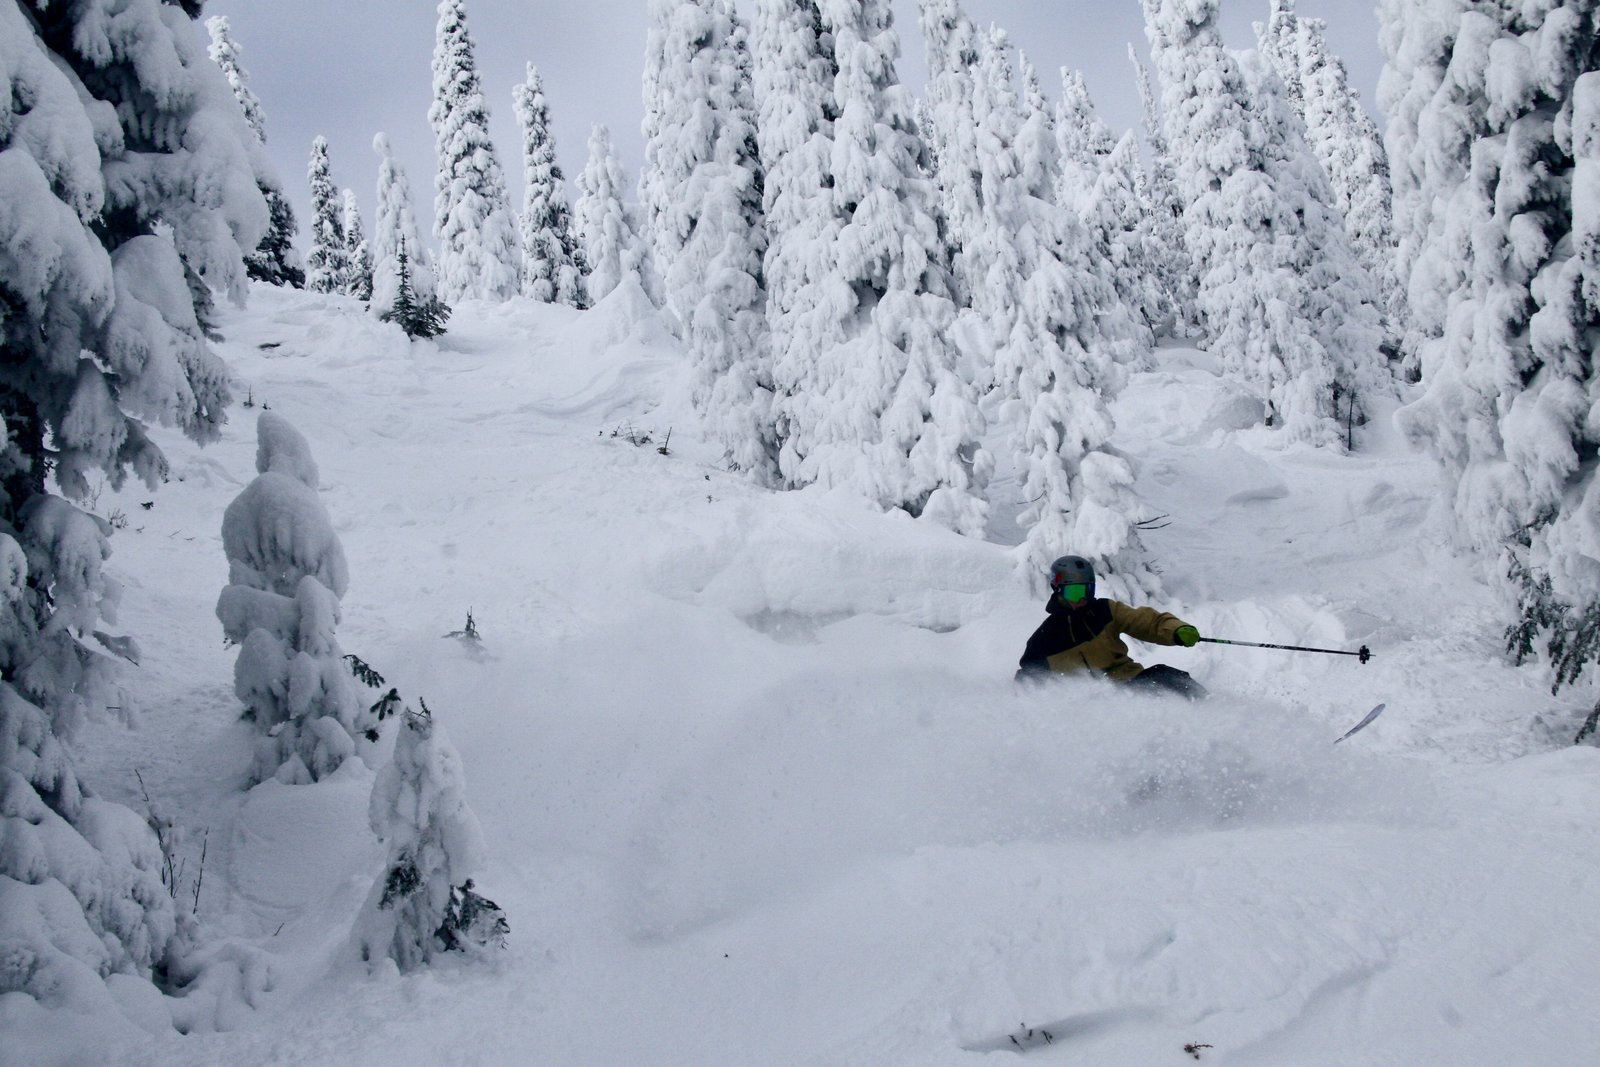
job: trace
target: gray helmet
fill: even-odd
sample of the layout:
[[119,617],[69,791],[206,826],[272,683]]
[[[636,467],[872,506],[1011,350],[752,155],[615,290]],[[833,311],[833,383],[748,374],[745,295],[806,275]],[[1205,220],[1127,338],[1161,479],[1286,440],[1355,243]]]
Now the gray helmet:
[[1095,574],[1092,563],[1084,557],[1073,555],[1060,557],[1053,562],[1050,569],[1050,584],[1053,593],[1059,595],[1067,585],[1082,585],[1086,587],[1086,595],[1084,599],[1094,599]]

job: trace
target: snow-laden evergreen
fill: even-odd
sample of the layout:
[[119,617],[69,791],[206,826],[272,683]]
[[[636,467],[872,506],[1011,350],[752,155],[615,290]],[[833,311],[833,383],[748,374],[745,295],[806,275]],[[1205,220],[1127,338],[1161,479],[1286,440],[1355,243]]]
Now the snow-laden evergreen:
[[341,600],[348,586],[348,569],[340,541],[318,496],[319,473],[305,438],[285,418],[267,410],[258,417],[257,476],[225,510],[222,526],[223,547],[229,562],[229,580],[215,608],[227,641],[241,646],[235,667],[235,689],[258,733],[251,770],[254,782],[273,777],[289,785],[324,779],[357,753],[357,746],[376,725],[376,719],[361,702],[337,639]]
[[1019,482],[1025,540],[1017,555],[1018,571],[1031,588],[1041,592],[1050,561],[1068,550],[1095,559],[1108,595],[1136,596],[1155,588],[1133,525],[1140,519],[1130,464],[1108,447],[1114,426],[1107,406],[1126,378],[1125,366],[1149,345],[1139,336],[1133,317],[1100,273],[1087,229],[1057,195],[1063,169],[1047,103],[1030,66],[1023,83],[1031,87],[1022,102],[1015,95],[1004,35],[993,33],[983,39],[979,69],[973,83],[980,156],[984,160],[982,229],[1005,236],[1004,251],[972,302],[994,341],[991,403],[996,404]]
[[1356,260],[1331,202],[1327,181],[1307,149],[1277,77],[1256,54],[1237,57],[1225,48],[1216,25],[1217,0],[1145,0],[1147,28],[1165,91],[1164,115],[1184,205],[1186,240],[1199,277],[1198,307],[1224,370],[1259,390],[1268,425],[1282,425],[1292,438],[1323,444],[1340,440],[1363,415],[1363,405],[1390,389],[1381,355],[1382,330],[1375,285]]
[[1342,218],[1354,254],[1378,286],[1381,305],[1391,317],[1397,312],[1397,284],[1395,276],[1392,192],[1389,163],[1377,126],[1349,83],[1346,64],[1329,49],[1324,20],[1299,18],[1294,0],[1274,0],[1269,22],[1256,25],[1262,51],[1283,81],[1289,99],[1305,129],[1306,141],[1330,182],[1334,207]]
[[465,0],[440,0],[432,64],[434,97],[427,116],[434,131],[437,163],[434,234],[438,238],[437,277],[440,298],[452,303],[462,299],[506,300],[518,293],[520,282],[521,256],[515,215],[488,126],[489,117],[466,20]]
[[310,230],[310,249],[307,256],[307,288],[318,293],[342,293],[350,276],[350,260],[343,227],[344,201],[332,178],[326,138],[320,134],[314,139],[307,173],[312,202],[312,218]]
[[1447,243],[1449,196],[1465,177],[1472,140],[1483,130],[1487,98],[1483,88],[1488,43],[1498,31],[1494,21],[1479,13],[1467,15],[1469,0],[1379,0],[1380,44],[1386,61],[1378,84],[1378,105],[1386,120],[1385,145],[1391,168],[1396,249],[1394,267],[1399,294],[1395,312],[1402,328],[1400,337],[1404,370],[1413,380],[1424,373],[1425,349],[1436,349],[1443,335],[1448,296],[1462,285],[1468,238],[1461,227]]
[[542,81],[535,64],[527,63],[526,81],[513,88],[516,115],[522,135],[525,188],[521,221],[522,266],[521,289],[523,295],[542,302],[554,302],[580,308],[587,306],[582,251],[573,230],[562,171],[556,161],[555,146]]
[[361,958],[370,962],[388,958],[402,971],[416,970],[446,951],[481,958],[491,948],[503,947],[509,929],[503,911],[475,891],[472,879],[485,863],[481,826],[467,803],[462,759],[424,703],[419,710],[407,708],[400,713],[392,759],[379,773],[369,804],[369,825],[386,848],[386,861],[359,918],[356,933]]
[[832,126],[837,114],[833,90],[838,71],[831,38],[816,0],[759,0],[754,27],[753,91],[758,111],[758,148],[765,172],[763,209],[768,242],[763,264],[774,392],[774,426],[780,445],[780,476],[790,486],[802,484],[801,459],[811,450],[810,428],[820,420],[820,401],[812,390],[818,359],[841,338],[839,319],[827,310],[850,299],[833,269],[837,235],[842,225],[832,194]]
[[1091,99],[1085,79],[1080,71],[1064,67],[1060,71],[1062,90],[1055,117],[1055,128],[1062,164],[1079,166],[1088,176],[1097,173],[1104,161],[1115,148],[1116,140],[1099,117]]
[[1144,196],[1148,206],[1149,235],[1155,283],[1168,301],[1166,317],[1171,325],[1157,332],[1187,338],[1198,331],[1196,302],[1197,282],[1184,234],[1182,202],[1176,187],[1175,168],[1155,92],[1145,63],[1130,42],[1128,50],[1142,102],[1145,137],[1149,153]]
[[596,124],[588,141],[588,162],[577,182],[579,196],[575,206],[575,226],[581,239],[588,273],[584,283],[590,300],[600,301],[629,278],[639,285],[654,304],[660,305],[662,298],[659,281],[648,242],[641,235],[631,206],[625,199],[627,182],[608,127]]
[[982,429],[971,386],[958,371],[957,353],[948,332],[956,314],[935,213],[937,191],[926,171],[926,154],[915,127],[912,100],[895,73],[899,44],[888,3],[827,0],[819,6],[822,28],[837,62],[826,199],[836,227],[825,285],[808,290],[795,313],[814,352],[786,407],[785,478],[788,483],[848,486],[885,508],[899,508],[969,534],[981,532],[986,517],[981,487],[990,464],[976,443]]
[[[1449,212],[1443,233],[1418,250],[1412,296],[1432,264],[1463,251],[1459,285],[1412,302],[1419,311],[1445,303],[1441,338],[1422,347],[1425,394],[1400,414],[1404,428],[1440,456],[1462,538],[1482,551],[1507,575],[1520,596],[1522,619],[1509,635],[1519,657],[1546,647],[1558,683],[1574,680],[1600,653],[1600,541],[1595,535],[1593,457],[1600,435],[1591,415],[1597,401],[1592,354],[1600,324],[1600,276],[1595,273],[1596,196],[1594,174],[1600,119],[1596,82],[1600,59],[1593,4],[1574,1],[1545,9],[1464,15],[1440,96],[1452,97],[1466,71],[1461,57],[1486,58],[1478,73],[1483,126],[1470,146],[1470,168],[1454,188],[1435,186]],[[1447,152],[1458,133],[1449,130],[1437,147]]]
[[347,188],[342,191],[341,229],[344,235],[346,272],[341,291],[362,301],[370,300],[373,292],[373,258],[366,238],[358,200],[353,190]]
[[758,149],[747,30],[725,0],[651,0],[645,84],[645,168],[640,184],[646,225],[663,279],[666,305],[680,322],[695,365],[692,392],[714,434],[723,442],[729,464],[767,483],[776,480],[778,443],[772,415],[772,374],[767,346],[762,265],[768,237],[762,216],[763,174]]
[[409,300],[417,304],[434,303],[437,298],[435,275],[421,238],[409,182],[403,168],[394,157],[387,136],[381,133],[374,137],[373,148],[380,158],[376,196],[377,207],[373,235],[372,292],[369,309],[381,318],[393,311],[401,289],[401,254],[404,249]]
[[1146,188],[1135,135],[1130,130],[1101,164],[1089,199],[1085,222],[1089,231],[1092,259],[1098,272],[1108,280],[1120,303],[1132,313],[1141,334],[1141,346],[1148,349],[1156,332],[1171,333],[1172,324],[1172,294],[1162,288],[1164,273],[1158,258],[1160,252],[1152,236],[1151,206],[1141,190]]
[[[108,651],[137,660],[137,643],[113,632],[121,588],[106,568],[112,525],[84,510],[103,486],[120,487],[131,473],[151,492],[167,478],[167,459],[149,435],[150,424],[173,425],[198,442],[216,439],[229,398],[226,370],[209,349],[186,276],[241,299],[247,282],[243,256],[268,232],[268,210],[257,188],[251,136],[222,74],[208,59],[183,11],[155,0],[92,0],[70,5],[32,1],[0,5],[0,151],[0,365],[0,686],[0,998],[11,1021],[52,1010],[76,1020],[155,993],[148,983],[175,963],[177,912],[161,877],[161,845],[141,816],[92,792],[79,778],[73,744],[89,722],[116,708],[128,713]],[[0,1040],[7,1058],[28,1056],[10,1036]]]
[[269,207],[269,229],[260,244],[246,258],[246,267],[251,278],[271,284],[299,287],[305,285],[305,272],[293,243],[298,228],[293,210],[283,192],[281,182],[270,160],[262,149],[266,143],[265,120],[259,99],[249,87],[247,74],[240,63],[241,48],[233,38],[228,19],[222,15],[207,20],[206,24],[210,37],[209,56],[224,73],[254,138],[256,150],[253,159],[258,187]]
[[956,0],[919,0],[919,19],[924,38],[929,68],[925,121],[918,121],[926,140],[936,147],[932,169],[939,185],[938,207],[946,238],[958,307],[969,306],[987,268],[977,247],[984,239],[980,218],[984,195],[981,185],[982,164],[973,101],[973,80],[980,58],[979,31]]

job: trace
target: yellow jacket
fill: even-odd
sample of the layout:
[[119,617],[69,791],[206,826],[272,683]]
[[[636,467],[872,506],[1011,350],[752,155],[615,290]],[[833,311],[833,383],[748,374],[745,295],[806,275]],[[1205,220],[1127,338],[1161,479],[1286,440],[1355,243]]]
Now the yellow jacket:
[[1065,673],[1088,671],[1126,682],[1140,674],[1145,668],[1130,658],[1122,635],[1160,645],[1177,645],[1176,633],[1185,623],[1174,615],[1151,608],[1134,608],[1116,601],[1100,598],[1069,609],[1053,595],[1047,605],[1048,617],[1030,637],[1019,665],[1018,676],[1050,672]]

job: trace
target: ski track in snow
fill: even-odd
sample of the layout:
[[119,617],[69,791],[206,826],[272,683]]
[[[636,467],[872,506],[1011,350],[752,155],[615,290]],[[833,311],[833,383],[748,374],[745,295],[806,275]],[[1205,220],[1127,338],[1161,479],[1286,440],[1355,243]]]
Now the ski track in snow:
[[[143,1064],[956,1064],[1011,1061],[1010,1034],[1035,1026],[1056,1039],[1020,1054],[1035,1063],[1180,1064],[1194,1041],[1213,1064],[1583,1064],[1600,1033],[1577,999],[1600,981],[1595,856],[1600,752],[1560,748],[1589,704],[1582,693],[1551,698],[1534,670],[1510,670],[1499,657],[1502,608],[1439,526],[1433,469],[1377,418],[1352,456],[1282,446],[1198,351],[1165,349],[1117,402],[1118,445],[1138,461],[1143,499],[1172,525],[1145,535],[1174,609],[1210,636],[1374,650],[1374,661],[1219,647],[1134,651],[1196,673],[1215,698],[1192,708],[1084,682],[1017,690],[1010,673],[1041,608],[1020,590],[1006,546],[977,543],[816,490],[774,495],[720,470],[686,410],[671,339],[617,307],[462,306],[441,344],[410,345],[342,299],[258,289],[249,310],[225,312],[223,354],[250,400],[285,416],[308,437],[352,572],[339,639],[449,724],[490,849],[480,886],[510,914],[511,948],[493,966],[367,975],[347,947],[350,926],[382,858],[364,827],[371,771],[358,767],[314,787],[242,787],[250,754],[213,608],[226,578],[220,514],[254,472],[254,409],[235,406],[222,442],[203,451],[165,433],[173,477],[159,492],[106,490],[95,509],[127,514],[111,563],[126,585],[120,624],[143,645],[143,666],[123,679],[141,726],[97,725],[82,747],[84,779],[112,798],[142,806],[135,770],[182,827],[189,862],[209,835],[200,913],[220,939],[266,959],[270,986],[192,1035],[151,1036],[118,1020],[78,1020],[73,1056],[39,1032],[28,1045],[67,1061]],[[446,638],[471,610],[485,643],[481,656]],[[1345,746],[1330,742],[1381,700],[1390,710]]]

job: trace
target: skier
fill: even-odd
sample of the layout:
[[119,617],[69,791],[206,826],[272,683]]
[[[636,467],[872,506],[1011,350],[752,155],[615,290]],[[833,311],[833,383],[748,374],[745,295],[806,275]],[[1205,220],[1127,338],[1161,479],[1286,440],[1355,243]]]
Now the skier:
[[1053,562],[1050,574],[1051,591],[1047,605],[1048,616],[1028,640],[1016,678],[1038,678],[1053,673],[1069,674],[1084,671],[1136,686],[1168,690],[1196,701],[1208,692],[1186,672],[1163,664],[1147,668],[1130,659],[1122,635],[1157,644],[1192,647],[1200,640],[1197,628],[1168,613],[1149,608],[1134,608],[1114,600],[1095,598],[1095,576],[1091,561],[1079,556],[1062,556]]

